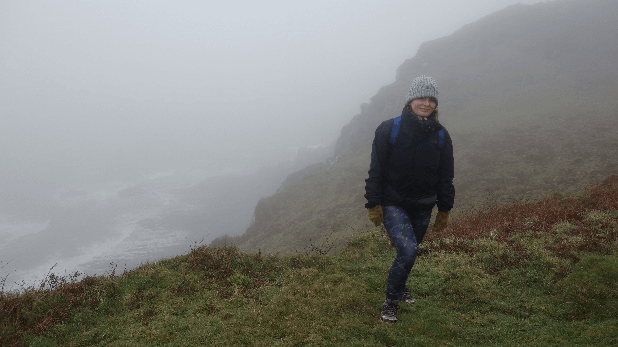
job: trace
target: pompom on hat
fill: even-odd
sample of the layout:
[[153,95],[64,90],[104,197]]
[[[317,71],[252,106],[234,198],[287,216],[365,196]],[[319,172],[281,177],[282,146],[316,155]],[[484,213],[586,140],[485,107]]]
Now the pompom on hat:
[[420,76],[415,78],[412,83],[407,97],[406,104],[407,104],[412,100],[421,98],[430,97],[435,98],[437,104],[438,96],[438,90],[436,81],[431,77],[424,75]]

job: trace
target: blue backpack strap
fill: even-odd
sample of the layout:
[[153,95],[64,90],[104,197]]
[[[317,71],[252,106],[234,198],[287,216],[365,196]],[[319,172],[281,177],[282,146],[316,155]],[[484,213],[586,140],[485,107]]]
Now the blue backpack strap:
[[392,145],[394,145],[397,139],[401,122],[401,116],[397,116],[399,117],[394,118],[393,125],[391,131],[389,142]]
[[444,128],[441,128],[438,133],[438,148],[441,149],[444,147],[445,137]]

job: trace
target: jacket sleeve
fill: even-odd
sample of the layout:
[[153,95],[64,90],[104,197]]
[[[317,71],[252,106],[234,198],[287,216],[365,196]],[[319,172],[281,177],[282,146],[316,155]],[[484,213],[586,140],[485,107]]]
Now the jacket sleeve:
[[380,124],[376,130],[372,146],[371,161],[368,173],[369,177],[365,181],[365,198],[367,199],[366,208],[370,208],[375,206],[381,204],[383,187],[384,173],[388,151],[388,139],[392,125],[392,120],[389,120]]
[[445,134],[445,142],[440,155],[440,163],[438,171],[438,176],[439,180],[437,190],[437,204],[438,210],[444,212],[449,211],[453,208],[455,196],[455,189],[453,184],[454,172],[454,164],[453,145],[449,134],[444,128]]

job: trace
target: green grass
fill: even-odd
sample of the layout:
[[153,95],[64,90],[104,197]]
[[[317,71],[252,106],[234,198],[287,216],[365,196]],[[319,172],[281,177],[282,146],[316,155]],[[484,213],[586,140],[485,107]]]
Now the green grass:
[[379,319],[388,269],[394,257],[394,250],[381,232],[369,230],[350,240],[339,253],[327,255],[315,249],[289,256],[244,253],[233,247],[200,247],[183,256],[147,264],[117,276],[112,270],[107,276],[82,277],[77,274],[64,279],[50,274],[45,283],[19,293],[0,293],[0,346],[415,346],[609,346],[618,344],[618,195],[616,191],[618,176],[614,177],[574,198],[554,197],[542,201],[495,207],[462,215],[442,233],[430,232],[408,281],[417,304],[400,306],[397,324],[384,324]]

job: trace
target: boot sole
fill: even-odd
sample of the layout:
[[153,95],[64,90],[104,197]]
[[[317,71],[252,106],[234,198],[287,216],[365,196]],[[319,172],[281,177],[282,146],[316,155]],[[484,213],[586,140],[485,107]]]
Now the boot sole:
[[395,318],[393,319],[382,316],[381,315],[381,320],[386,323],[395,323],[397,320],[397,318]]

